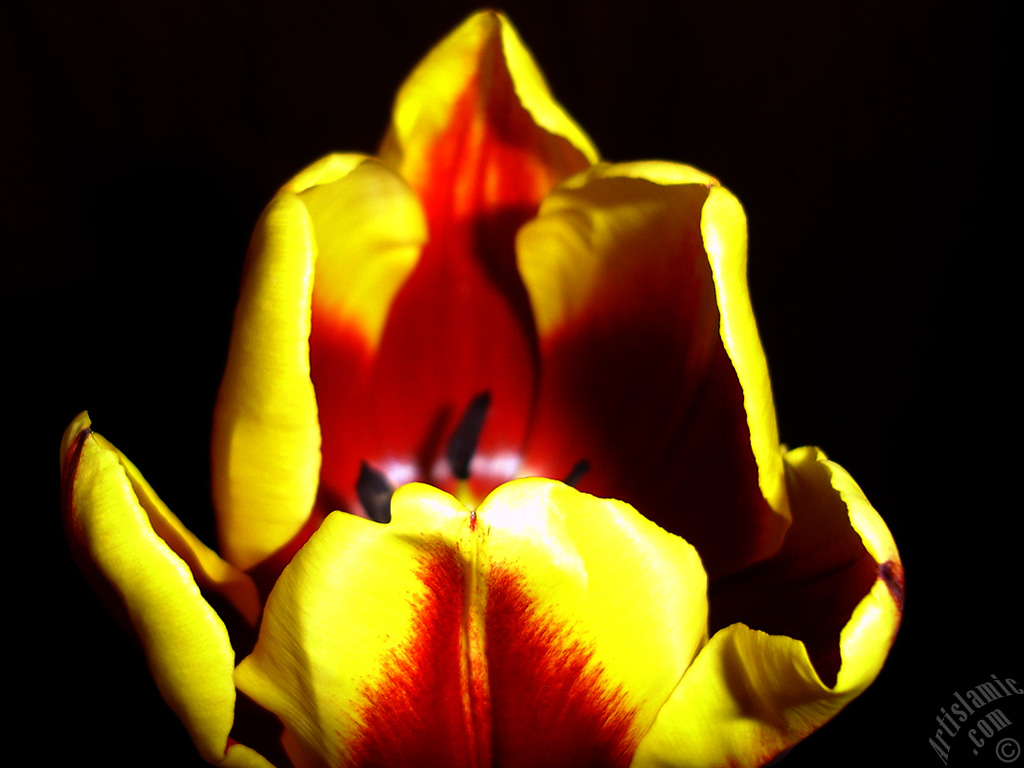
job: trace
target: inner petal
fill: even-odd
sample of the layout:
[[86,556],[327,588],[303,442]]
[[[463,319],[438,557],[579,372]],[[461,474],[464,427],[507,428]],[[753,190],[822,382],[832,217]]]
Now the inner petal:
[[[381,469],[394,485],[416,478],[453,490],[457,481],[439,460],[459,414],[477,393],[489,390],[494,400],[475,455],[478,464],[469,480],[478,499],[501,482],[515,476],[533,406],[537,365],[536,333],[530,303],[517,269],[514,242],[518,228],[535,214],[541,200],[561,179],[588,166],[587,156],[568,139],[539,124],[534,114],[563,127],[551,114],[558,110],[521,45],[500,16],[480,13],[435,49],[402,88],[381,157],[410,184],[423,209],[428,235],[419,260],[392,303],[378,344],[367,345],[314,304],[310,357],[323,435],[323,484],[334,508],[360,511],[352,490],[363,460]],[[531,110],[524,106],[522,92],[530,96]]]

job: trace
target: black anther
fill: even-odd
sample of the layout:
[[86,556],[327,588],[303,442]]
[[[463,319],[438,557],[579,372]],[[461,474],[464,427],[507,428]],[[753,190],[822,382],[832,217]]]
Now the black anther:
[[457,479],[464,480],[468,479],[470,463],[475,452],[480,434],[491,402],[490,392],[485,391],[474,397],[471,401],[455,429],[447,446],[446,457],[452,473]]
[[356,483],[356,491],[359,499],[370,520],[380,523],[389,523],[391,519],[390,503],[394,490],[384,474],[363,461],[361,465],[359,476]]
[[585,459],[578,460],[563,481],[567,485],[575,487],[580,480],[590,469],[590,465],[589,461]]

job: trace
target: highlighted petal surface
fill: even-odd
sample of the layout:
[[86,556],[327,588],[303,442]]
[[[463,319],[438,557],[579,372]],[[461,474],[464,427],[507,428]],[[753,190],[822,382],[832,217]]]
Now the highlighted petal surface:
[[[756,766],[797,742],[829,720],[876,679],[899,626],[903,597],[902,567],[890,534],[850,476],[813,449],[800,449],[787,454],[787,476],[794,524],[779,555],[731,584],[712,590],[712,607],[719,613],[718,600],[737,611],[739,601],[756,618],[758,630],[737,622],[717,631],[695,660],[637,751],[634,766]],[[836,669],[831,669],[829,655],[823,652],[823,635],[835,628]],[[760,631],[762,626],[772,632],[787,628],[793,636]]]
[[305,525],[312,511],[320,468],[320,437],[316,400],[309,374],[309,346],[310,307],[316,246],[309,215],[296,195],[285,193],[275,198],[261,216],[252,239],[235,318],[227,366],[215,409],[212,447],[213,487],[222,550],[226,558],[239,567],[248,570],[289,542]]
[[65,528],[77,559],[130,630],[138,637],[161,695],[183,722],[202,757],[215,764],[243,768],[267,768],[271,764],[248,747],[228,740],[234,717],[235,691],[232,676],[235,658],[224,624],[201,594],[198,582],[228,598],[239,612],[254,622],[260,606],[251,580],[214,555],[186,531],[122,454],[89,428],[89,418],[83,413],[67,428],[62,445]]
[[535,421],[526,453],[526,473],[563,474],[580,459],[588,459],[592,468],[580,483],[585,490],[627,500],[650,518],[695,544],[712,578],[733,572],[776,552],[789,520],[771,394],[745,284],[745,222],[739,204],[709,176],[686,166],[651,162],[596,167],[564,183],[544,201],[537,218],[522,228],[517,241],[519,263],[541,334],[542,379]]
[[285,743],[297,765],[475,766],[627,766],[634,747],[706,638],[705,576],[693,549],[620,502],[595,499],[554,481],[532,479],[503,484],[472,513],[444,492],[419,484],[402,487],[393,499],[391,524],[384,526],[341,513],[330,516],[285,571],[269,600],[259,643],[235,673],[240,689],[285,721]]

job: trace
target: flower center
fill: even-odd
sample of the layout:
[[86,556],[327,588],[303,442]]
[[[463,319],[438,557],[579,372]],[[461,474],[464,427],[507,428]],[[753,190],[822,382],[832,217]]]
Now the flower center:
[[[472,491],[469,482],[472,462],[491,403],[490,391],[484,391],[473,397],[460,418],[448,442],[444,455],[449,470],[456,481],[455,497],[470,510],[474,510],[480,501]],[[390,503],[395,488],[385,473],[363,460],[356,484],[357,495],[369,519],[383,524],[391,521]],[[585,458],[577,461],[563,481],[568,485],[575,486],[591,466]]]
[[[445,452],[445,458],[452,476],[457,480],[457,486],[455,496],[470,509],[474,509],[477,503],[469,488],[470,467],[491,402],[490,392],[485,391],[475,396],[470,402],[459,421],[448,442]],[[357,495],[369,519],[382,523],[389,523],[391,518],[390,503],[395,489],[385,474],[364,460],[361,465],[356,484]]]

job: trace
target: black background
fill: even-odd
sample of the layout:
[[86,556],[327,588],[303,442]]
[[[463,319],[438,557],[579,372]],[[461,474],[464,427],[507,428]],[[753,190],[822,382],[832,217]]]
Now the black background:
[[[1019,385],[1009,365],[1020,354],[1012,264],[1020,255],[1003,103],[1009,98],[1001,5],[941,2],[615,2],[505,3],[505,7],[562,101],[609,160],[661,158],[688,162],[714,174],[743,201],[750,222],[750,286],[773,381],[782,438],[788,445],[818,444],[852,473],[890,526],[904,558],[908,593],[904,627],[877,683],[833,722],[790,753],[782,765],[942,765],[928,745],[939,709],[993,673],[1024,682],[1019,655]],[[40,2],[0,11],[4,345],[9,359],[5,483],[13,492],[6,510],[12,682],[24,709],[11,743],[30,737],[45,763],[97,758],[109,765],[200,764],[183,729],[159,698],[137,650],[121,635],[70,562],[58,522],[58,442],[63,428],[80,409],[89,408],[96,428],[128,454],[177,514],[212,543],[207,448],[212,405],[225,353],[242,260],[253,223],[277,186],[328,150],[373,151],[386,126],[394,90],[428,48],[474,9],[465,3],[220,2]],[[991,755],[972,756],[961,732],[953,762],[981,766]]]

